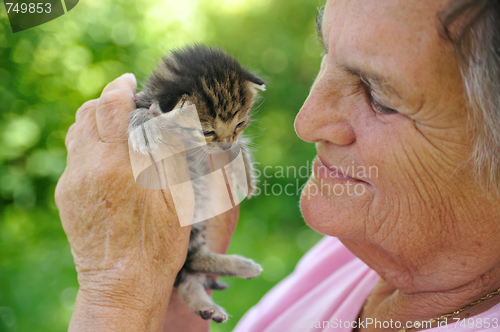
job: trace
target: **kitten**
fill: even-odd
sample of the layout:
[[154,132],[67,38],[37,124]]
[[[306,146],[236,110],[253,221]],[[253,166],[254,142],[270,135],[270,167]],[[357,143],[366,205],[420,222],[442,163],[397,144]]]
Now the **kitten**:
[[[161,126],[143,126],[146,122],[163,113],[179,112],[187,105],[195,105],[202,128],[202,133],[192,133],[186,128],[187,135],[202,135],[209,147],[218,144],[220,148],[238,154],[241,150],[245,167],[249,198],[255,189],[252,182],[253,172],[251,159],[246,140],[239,135],[249,125],[251,109],[255,100],[256,89],[265,90],[264,81],[245,69],[234,59],[219,49],[215,49],[200,45],[195,45],[168,53],[147,80],[143,91],[137,95],[136,104],[138,108],[130,114],[129,131],[132,147],[136,152],[147,154],[153,153],[162,142]],[[251,260],[235,255],[222,255],[211,252],[205,242],[205,220],[192,225],[187,257],[183,267],[177,276],[175,283],[180,295],[193,310],[204,319],[211,319],[219,323],[227,320],[227,315],[224,310],[213,302],[205,289],[225,289],[228,285],[206,276],[208,274],[222,276],[235,276],[250,278],[259,275],[262,270],[260,266]],[[194,220],[204,213],[206,196],[210,195],[210,188],[203,182],[192,185],[196,195]],[[189,159],[199,158],[196,150],[185,154],[188,161],[191,180],[207,173],[207,162],[193,162]],[[205,152],[205,161],[209,158]],[[135,130],[140,126],[143,130]]]

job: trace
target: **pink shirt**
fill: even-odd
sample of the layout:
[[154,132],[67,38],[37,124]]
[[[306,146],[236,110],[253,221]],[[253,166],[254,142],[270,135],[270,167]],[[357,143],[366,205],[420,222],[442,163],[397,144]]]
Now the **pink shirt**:
[[[249,310],[239,322],[233,332],[263,332],[352,331],[353,324],[358,322],[358,315],[366,299],[374,287],[378,279],[378,275],[359,259],[350,252],[337,238],[325,237],[307,253],[298,263],[293,273],[283,280],[264,296],[258,304]],[[472,321],[464,320],[458,321],[450,319],[448,325],[427,330],[428,332],[453,331],[459,332],[494,331],[500,331],[500,303],[489,310],[479,315],[474,316]],[[379,322],[375,327],[382,327],[381,323],[390,324],[390,322]],[[370,326],[374,327],[376,322],[372,321]],[[369,323],[365,320],[364,327]],[[488,323],[490,328],[485,330]]]

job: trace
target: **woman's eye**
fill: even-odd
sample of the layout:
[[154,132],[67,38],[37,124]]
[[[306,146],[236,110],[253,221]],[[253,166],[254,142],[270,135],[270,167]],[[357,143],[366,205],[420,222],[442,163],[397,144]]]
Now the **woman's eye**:
[[393,114],[398,113],[397,111],[387,107],[381,104],[377,101],[374,98],[370,92],[369,97],[370,103],[375,111],[382,114]]
[[213,131],[203,131],[203,135],[206,137],[215,136],[215,132]]
[[245,124],[244,120],[243,122],[241,122],[238,124],[237,124],[236,128],[240,128]]

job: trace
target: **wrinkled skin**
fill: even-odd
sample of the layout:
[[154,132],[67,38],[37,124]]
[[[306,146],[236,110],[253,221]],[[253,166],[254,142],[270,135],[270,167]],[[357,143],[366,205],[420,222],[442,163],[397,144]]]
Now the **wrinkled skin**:
[[[358,194],[348,194],[347,181],[332,177],[319,169],[310,179],[301,199],[302,211],[307,224],[322,233],[338,237],[353,252],[377,272],[382,277],[368,303],[362,317],[402,321],[432,318],[458,309],[500,287],[500,242],[494,239],[500,230],[500,199],[495,195],[487,196],[472,175],[472,166],[468,161],[473,141],[472,131],[468,130],[466,101],[457,58],[451,46],[439,35],[437,14],[449,4],[449,0],[402,1],[398,0],[368,1],[354,0],[350,1],[330,0],[326,5],[322,28],[324,43],[327,50],[314,85],[295,122],[296,133],[305,141],[315,143],[319,158],[329,167],[354,167],[355,173],[349,172],[352,193],[356,184]],[[480,312],[500,301],[500,297],[489,300],[466,313],[471,314]],[[327,185],[345,186],[344,192],[330,190]],[[370,176],[358,171],[377,168]]]
[[[80,287],[69,331],[208,331],[208,323],[194,314],[180,298],[173,286],[174,280],[186,257],[190,227],[180,227],[172,198],[168,190],[156,190],[142,189],[135,184],[130,163],[127,136],[128,116],[135,107],[136,80],[132,74],[126,74],[112,82],[105,88],[99,99],[88,101],[77,111],[75,123],[70,127],[66,139],[66,144],[68,151],[67,166],[57,185],[55,196],[63,227],[68,237],[75,263]],[[222,253],[226,250],[238,216],[237,207],[210,221],[207,227],[207,238],[213,251]],[[186,199],[192,198],[192,192],[185,192]]]

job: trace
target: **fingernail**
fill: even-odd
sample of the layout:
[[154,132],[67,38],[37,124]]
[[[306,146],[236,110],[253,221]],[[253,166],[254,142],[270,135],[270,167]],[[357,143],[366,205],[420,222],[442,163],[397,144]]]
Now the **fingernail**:
[[127,74],[123,74],[122,77],[129,77],[131,79],[137,84],[137,80],[134,74],[132,73],[125,73]]

